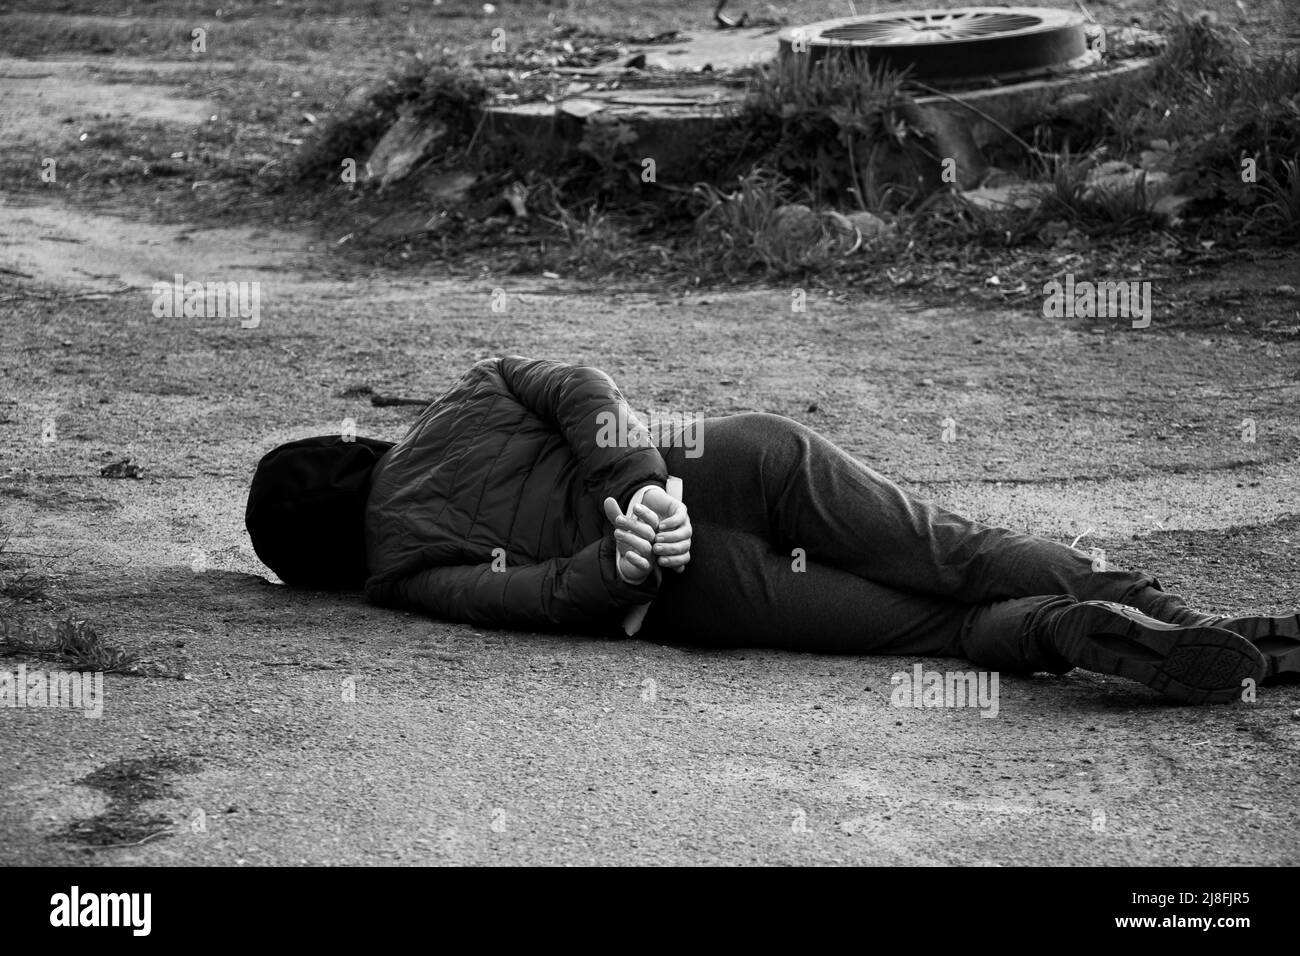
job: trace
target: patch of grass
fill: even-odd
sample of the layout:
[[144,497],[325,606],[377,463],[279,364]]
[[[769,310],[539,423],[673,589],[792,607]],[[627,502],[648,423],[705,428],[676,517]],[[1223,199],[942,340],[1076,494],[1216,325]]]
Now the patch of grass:
[[[340,19],[332,22],[285,15],[282,10],[239,15],[234,11],[218,17],[210,4],[188,16],[114,17],[9,13],[0,22],[0,53],[18,57],[41,57],[66,54],[139,56],[162,61],[244,60],[252,56],[284,63],[302,63],[334,53],[354,50],[357,24]],[[391,54],[414,54],[424,45],[410,28],[424,21],[412,16],[372,17],[371,29],[377,27],[387,33]],[[203,29],[203,51],[194,50],[194,29]]]
[[0,528],[0,598],[12,603],[37,603],[45,600],[49,597],[50,577],[36,566],[27,555],[15,552],[9,548],[10,534]]
[[913,242],[922,244],[937,257],[948,256],[961,259],[973,244],[990,247],[1018,245],[1029,240],[1038,226],[1036,218],[1025,210],[1012,205],[983,207],[951,191],[932,194],[914,209],[899,215],[900,226]]
[[625,229],[606,211],[602,211],[596,202],[592,202],[583,214],[579,215],[555,201],[554,206],[556,216],[549,221],[561,231],[566,247],[565,265],[582,274],[604,275],[621,269],[626,262],[637,255],[638,250]]
[[873,180],[884,177],[902,162],[906,146],[920,140],[903,115],[910,98],[905,89],[907,74],[869,67],[849,57],[828,57],[811,64],[803,56],[790,56],[756,70],[734,128],[722,134],[723,143],[708,145],[714,149],[731,145],[732,162],[768,168],[807,189],[815,200],[879,210],[885,198]]
[[825,269],[850,249],[844,229],[826,216],[817,214],[798,199],[807,198],[788,178],[771,170],[758,167],[741,179],[735,191],[725,192],[705,183],[696,188],[704,208],[696,223],[696,235],[691,250],[696,261],[710,263],[722,274],[733,278],[760,270],[770,276],[796,275]]
[[915,237],[941,248],[952,242],[976,242],[992,246],[1012,246],[1037,242],[1043,232],[1070,230],[1092,238],[1147,232],[1164,226],[1166,217],[1156,209],[1153,196],[1147,191],[1145,171],[1110,178],[1094,177],[1105,151],[1077,157],[1067,152],[1048,159],[1046,181],[1021,189],[1012,200],[1000,205],[977,202],[955,191],[933,193],[915,208],[901,214]]
[[117,53],[149,56],[163,58],[188,52],[191,29],[197,24],[192,21],[150,19],[146,20],[97,18],[90,20],[56,15],[8,14],[0,34],[0,52],[17,57],[34,57],[73,53],[101,55]]
[[109,644],[85,621],[67,617],[57,623],[50,638],[41,639],[23,636],[14,632],[7,621],[0,621],[3,626],[3,634],[0,639],[10,654],[18,653],[58,662],[78,671],[128,674],[138,676],[144,673],[139,658],[119,647]]
[[638,135],[629,123],[616,120],[609,121],[597,113],[587,119],[576,151],[586,160],[590,187],[603,196],[621,194],[629,196],[639,194],[641,185],[639,158],[633,154]]
[[1091,179],[1090,175],[1097,170],[1102,153],[1097,152],[1081,157],[1072,157],[1067,150],[1052,160],[1051,187],[1043,193],[1041,204],[1027,215],[1027,228],[1040,226],[1053,219],[1062,219],[1080,228],[1090,235],[1097,235],[1154,228],[1164,225],[1164,217],[1157,213],[1146,186],[1146,171],[1140,170],[1127,183],[1122,176],[1118,182],[1109,184]]
[[1267,199],[1255,210],[1255,221],[1266,230],[1273,231],[1281,238],[1300,238],[1300,154],[1293,158],[1282,160],[1283,174],[1280,178],[1265,170],[1260,183]]
[[1257,57],[1240,35],[1208,18],[1175,10],[1165,15],[1162,27],[1170,39],[1155,68],[1143,81],[1121,85],[1104,107],[1094,142],[1107,143],[1120,156],[1161,142],[1165,147],[1174,190],[1195,200],[1190,212],[1202,218],[1222,217],[1230,229],[1253,221],[1258,231],[1286,225],[1285,210],[1270,204],[1297,188],[1291,161],[1300,155],[1300,58],[1294,52],[1276,57]]
[[87,622],[65,618],[56,626],[55,649],[61,660],[79,671],[97,671],[107,673],[137,673],[138,657],[120,648],[107,644]]
[[41,639],[26,637],[18,633],[11,612],[17,604],[48,604],[51,600],[52,577],[37,567],[28,555],[16,553],[9,548],[10,534],[0,532],[0,597],[4,603],[0,608],[0,643],[11,653],[25,653],[67,664],[78,670],[124,673],[139,673],[139,659],[123,649],[107,644],[87,622],[66,617],[54,627],[52,637]]
[[447,151],[468,145],[481,124],[480,108],[488,96],[488,88],[480,72],[449,59],[433,64],[420,61],[384,81],[350,112],[327,126],[298,153],[294,163],[294,173],[298,179],[339,184],[342,160],[350,158],[362,163],[386,131],[405,113],[423,120],[438,119],[449,127],[444,147]]

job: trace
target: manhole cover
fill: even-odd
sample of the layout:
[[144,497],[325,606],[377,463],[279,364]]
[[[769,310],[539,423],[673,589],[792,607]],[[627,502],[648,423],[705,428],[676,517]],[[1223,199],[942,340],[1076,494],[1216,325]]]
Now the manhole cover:
[[871,65],[900,70],[910,67],[913,77],[922,80],[970,79],[1049,70],[1085,56],[1090,48],[1083,18],[1071,12],[1040,8],[971,7],[946,10],[897,12],[832,20],[783,30],[778,37],[782,56],[803,55],[816,60],[831,54],[860,57]]

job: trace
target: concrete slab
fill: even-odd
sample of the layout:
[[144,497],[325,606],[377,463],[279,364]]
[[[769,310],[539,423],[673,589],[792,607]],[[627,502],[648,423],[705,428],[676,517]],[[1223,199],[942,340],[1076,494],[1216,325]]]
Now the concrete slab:
[[692,86],[626,90],[590,91],[554,103],[535,103],[487,108],[487,127],[493,134],[526,145],[533,156],[554,155],[580,140],[588,122],[626,123],[635,132],[635,155],[655,158],[658,178],[668,182],[689,182],[697,178],[695,161],[700,141],[711,134],[741,102],[744,90],[719,84],[702,84]]
[[644,54],[646,68],[685,72],[726,72],[740,70],[774,60],[778,53],[777,35],[780,31],[780,27],[757,27],[729,30],[700,31],[688,33],[677,43],[636,48],[632,54]]
[[[489,127],[499,135],[529,145],[530,150],[545,142],[551,150],[581,139],[585,122],[625,122],[635,131],[640,154],[654,157],[664,181],[689,181],[695,178],[693,167],[700,140],[712,134],[743,101],[745,93],[741,86],[716,83],[582,92],[555,102],[495,106],[488,109]],[[1130,82],[1156,68],[1156,59],[1149,57],[1122,61],[1105,68],[1076,74],[959,92],[938,92],[918,97],[908,111],[908,120],[930,138],[941,155],[956,158],[962,187],[974,188],[987,168],[981,151],[1012,141],[1011,131],[1053,116],[1061,101],[1100,94],[1118,83]]]
[[1102,94],[1118,84],[1132,82],[1154,70],[1157,62],[1153,56],[1115,62],[1101,69],[1048,79],[1041,79],[984,89],[939,93],[918,98],[916,103],[923,109],[946,113],[966,124],[976,144],[983,147],[1010,140],[1006,130],[1022,126],[1038,118],[1047,118],[1054,114],[1059,103],[1067,97]]

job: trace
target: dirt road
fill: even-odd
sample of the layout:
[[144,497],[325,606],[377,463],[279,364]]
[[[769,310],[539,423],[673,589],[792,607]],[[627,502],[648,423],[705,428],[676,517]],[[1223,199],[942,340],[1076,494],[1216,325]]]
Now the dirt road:
[[[243,499],[256,459],[274,444],[356,422],[359,433],[396,439],[418,409],[372,407],[358,389],[429,398],[484,355],[516,353],[576,360],[609,369],[637,408],[692,412],[774,411],[809,423],[915,491],[987,520],[1103,549],[1112,564],[1147,568],[1206,609],[1279,609],[1300,603],[1300,348],[1292,338],[1180,327],[1182,316],[1157,314],[1146,330],[1119,320],[1045,319],[1039,309],[974,311],[816,291],[794,315],[789,288],[672,297],[583,288],[548,279],[450,281],[415,266],[399,275],[339,270],[330,236],[133,219],[130,210],[0,199],[0,499],[12,549],[44,555],[59,597],[109,641],[155,662],[172,677],[106,676],[101,718],[48,708],[0,709],[0,863],[649,863],[1278,864],[1299,862],[1300,690],[1263,687],[1255,700],[1222,707],[1170,707],[1141,686],[1094,675],[1001,679],[998,710],[891,707],[892,674],[968,669],[963,662],[700,650],[479,631],[365,605],[359,597],[295,593],[267,581],[242,528]],[[261,284],[261,320],[156,318],[151,283],[178,273],[200,280],[217,273]],[[6,77],[30,71],[25,97],[60,89],[49,125],[106,101],[85,60],[0,62]],[[1300,309],[1294,259],[1187,277],[1180,292],[1267,293],[1277,316]],[[114,102],[180,123],[200,121],[206,107],[139,83]],[[101,466],[128,457],[143,468],[142,479],[100,478]],[[0,668],[50,666],[11,655]],[[506,289],[507,310],[492,311],[493,289]]]

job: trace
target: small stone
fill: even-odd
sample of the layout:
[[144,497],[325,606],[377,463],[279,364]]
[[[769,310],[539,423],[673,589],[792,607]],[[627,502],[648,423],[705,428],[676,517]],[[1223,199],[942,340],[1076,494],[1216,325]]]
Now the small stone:
[[1076,92],[1060,97],[1055,104],[1055,109],[1058,115],[1064,115],[1069,113],[1076,112],[1093,104],[1095,100],[1091,94],[1080,92]]
[[845,217],[862,237],[864,244],[890,235],[893,231],[893,226],[874,214],[864,211],[849,214]]
[[462,170],[439,170],[423,178],[419,184],[419,189],[432,200],[443,207],[463,205],[469,201],[470,192],[477,181],[477,174]]
[[774,212],[771,221],[771,231],[779,238],[793,242],[810,242],[815,240],[820,230],[820,224],[817,216],[808,206],[801,204],[789,204],[777,208]]
[[399,117],[398,121],[388,130],[376,145],[366,163],[368,178],[379,181],[380,187],[386,187],[410,174],[422,161],[430,156],[445,138],[448,131],[447,125],[436,119],[421,119],[410,112]]

